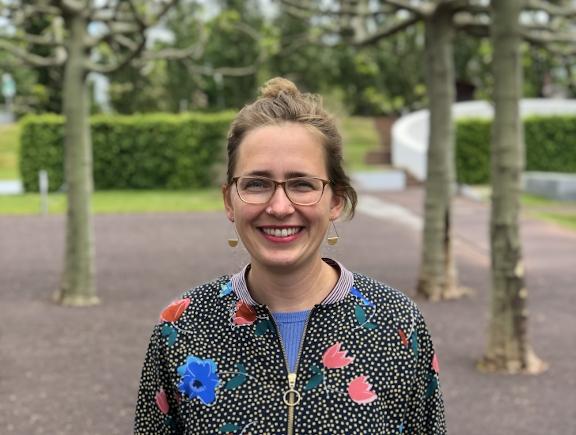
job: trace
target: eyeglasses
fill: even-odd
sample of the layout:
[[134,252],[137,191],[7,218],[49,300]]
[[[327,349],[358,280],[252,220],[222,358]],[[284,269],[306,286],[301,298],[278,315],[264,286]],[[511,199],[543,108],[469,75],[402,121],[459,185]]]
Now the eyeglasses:
[[234,177],[231,184],[235,184],[237,192],[241,200],[248,204],[265,204],[272,198],[278,186],[282,187],[287,197],[293,204],[302,206],[313,205],[317,203],[321,200],[325,186],[331,182],[329,181],[314,177],[301,177],[291,178],[281,182],[265,177],[259,177],[244,176],[240,177]]

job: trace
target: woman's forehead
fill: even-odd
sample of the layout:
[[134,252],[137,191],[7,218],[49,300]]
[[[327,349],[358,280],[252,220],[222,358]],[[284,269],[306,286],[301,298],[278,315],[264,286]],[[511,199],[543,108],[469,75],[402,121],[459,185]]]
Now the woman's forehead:
[[248,133],[239,146],[237,165],[237,175],[257,174],[265,176],[303,176],[308,175],[325,176],[326,157],[324,147],[319,137],[309,131],[306,127],[296,124],[285,124],[258,128]]

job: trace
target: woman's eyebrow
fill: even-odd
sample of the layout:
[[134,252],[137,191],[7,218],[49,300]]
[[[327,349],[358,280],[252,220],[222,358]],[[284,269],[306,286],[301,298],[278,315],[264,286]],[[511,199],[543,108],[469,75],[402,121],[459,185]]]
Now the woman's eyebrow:
[[[271,171],[263,170],[253,170],[244,175],[247,176],[258,176],[270,178],[273,178],[273,175]],[[297,171],[291,171],[285,174],[285,179],[291,178],[306,177],[311,177],[312,175],[303,172]]]
[[253,170],[244,175],[247,176],[258,176],[271,178],[272,174],[270,171],[262,170]]

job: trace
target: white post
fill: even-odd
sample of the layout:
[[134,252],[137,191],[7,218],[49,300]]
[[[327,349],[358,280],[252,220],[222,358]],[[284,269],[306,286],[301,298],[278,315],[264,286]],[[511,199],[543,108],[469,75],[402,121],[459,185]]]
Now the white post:
[[40,209],[41,215],[48,215],[48,192],[49,186],[48,175],[46,170],[39,170],[39,180],[40,202]]

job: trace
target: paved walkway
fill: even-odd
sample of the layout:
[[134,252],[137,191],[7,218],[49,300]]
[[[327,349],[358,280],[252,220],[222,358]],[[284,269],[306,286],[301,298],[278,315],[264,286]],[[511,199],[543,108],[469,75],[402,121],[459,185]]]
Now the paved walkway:
[[[149,334],[161,308],[184,289],[217,276],[240,268],[248,258],[242,249],[230,250],[225,241],[231,230],[222,213],[103,215],[95,217],[98,285],[103,304],[94,308],[68,309],[51,304],[50,294],[58,285],[63,253],[64,225],[63,216],[0,217],[0,434],[41,434],[107,435],[131,433],[131,421],[141,366]],[[574,319],[576,270],[576,233],[542,222],[525,220],[523,230],[531,315],[530,334],[535,351],[552,365],[549,371],[540,377],[483,375],[475,371],[474,362],[483,352],[487,322],[489,282],[486,205],[463,198],[455,201],[456,247],[461,284],[474,289],[472,297],[453,302],[434,304],[418,301],[431,328],[440,359],[442,382],[450,434],[483,435],[575,434],[576,430],[576,327]],[[404,192],[363,195],[358,215],[352,222],[339,224],[340,244],[326,249],[326,255],[340,259],[352,269],[374,276],[412,294],[419,262],[421,189],[410,189]]]

